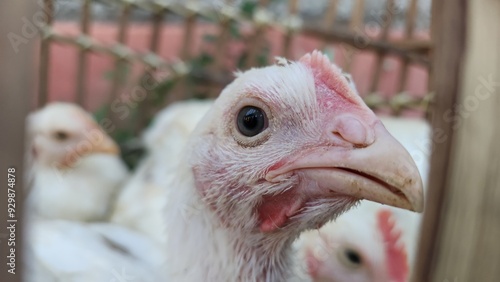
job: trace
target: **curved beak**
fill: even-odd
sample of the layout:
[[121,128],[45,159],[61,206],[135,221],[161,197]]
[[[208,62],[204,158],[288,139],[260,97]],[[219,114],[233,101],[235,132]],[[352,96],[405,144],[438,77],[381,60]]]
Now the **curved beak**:
[[85,141],[90,142],[92,146],[89,153],[99,153],[117,155],[121,153],[119,147],[113,139],[92,119],[89,119],[85,121],[86,123],[86,131],[84,134]]
[[65,155],[61,163],[62,167],[70,167],[77,162],[80,157],[92,154],[98,153],[116,155],[120,154],[120,150],[118,146],[111,137],[108,136],[98,125],[94,123],[87,127],[87,129],[84,133],[82,140],[73,146]]
[[266,179],[271,182],[279,181],[280,177],[289,173],[300,172],[306,180],[312,181],[315,185],[309,185],[322,193],[321,197],[331,197],[336,194],[348,195],[360,199],[365,199],[380,203],[418,212],[422,212],[424,207],[423,198],[423,184],[417,166],[407,151],[385,128],[379,120],[374,126],[375,141],[368,146],[362,148],[328,147],[320,147],[312,149],[293,161],[267,173]]
[[103,132],[103,137],[101,141],[96,143],[92,148],[92,152],[96,153],[100,153],[117,155],[121,152],[117,144],[108,135]]

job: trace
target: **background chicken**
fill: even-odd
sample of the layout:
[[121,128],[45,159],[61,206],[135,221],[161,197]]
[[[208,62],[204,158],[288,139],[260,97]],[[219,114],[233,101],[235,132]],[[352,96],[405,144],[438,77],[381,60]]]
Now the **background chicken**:
[[27,198],[28,215],[36,217],[88,221],[103,220],[108,214],[111,200],[127,177],[128,172],[118,155],[119,149],[112,139],[101,129],[91,116],[76,105],[65,103],[53,103],[30,115],[27,120],[27,127],[29,170],[28,178],[32,181]]
[[413,210],[422,210],[422,196],[420,176],[411,158],[401,145],[389,135],[379,121],[350,86],[348,80],[318,51],[303,57],[300,62],[286,63],[240,73],[234,82],[227,86],[191,135],[188,145],[170,189],[166,204],[167,256],[168,277],[177,281],[265,280],[270,281],[283,281],[294,277],[291,242],[305,229],[318,227],[353,206],[361,197]]
[[127,183],[118,197],[110,221],[132,228],[146,234],[159,242],[165,242],[164,217],[163,209],[168,196],[169,186],[177,170],[178,163],[182,157],[186,141],[198,122],[208,110],[212,104],[212,100],[195,100],[191,101],[179,102],[170,106],[159,113],[154,120],[151,126],[144,133],[142,138],[147,150],[147,155],[138,167],[133,175]]
[[87,221],[104,221],[107,217],[112,200],[123,181],[127,178],[128,172],[118,156],[118,149],[116,145],[95,122],[90,115],[75,105],[64,103],[52,103],[28,117],[28,159],[32,181],[32,188],[28,196],[28,209],[29,223],[26,227],[26,252],[25,261],[27,281],[39,282],[62,281],[122,281],[131,277],[144,281],[159,281],[163,262],[163,253],[158,245],[148,237],[116,224],[89,222]]
[[30,224],[28,232],[29,239],[27,243],[25,262],[26,274],[26,282],[76,281],[86,282],[91,281],[137,281],[154,282],[161,281],[163,274],[164,252],[156,243],[145,236],[127,228],[115,224],[103,223],[87,223],[63,220],[39,220]]
[[[390,207],[367,201],[362,201],[359,205],[318,230],[308,231],[303,234],[295,244],[302,262],[301,267],[305,268],[314,281],[355,282],[371,281],[376,282],[390,281],[401,282],[408,281],[411,274],[411,267],[415,261],[419,227],[420,227],[421,215],[404,210]],[[410,153],[415,160],[425,184],[428,174],[428,166],[430,127],[425,121],[412,119],[394,118],[381,118],[384,124],[388,130]]]

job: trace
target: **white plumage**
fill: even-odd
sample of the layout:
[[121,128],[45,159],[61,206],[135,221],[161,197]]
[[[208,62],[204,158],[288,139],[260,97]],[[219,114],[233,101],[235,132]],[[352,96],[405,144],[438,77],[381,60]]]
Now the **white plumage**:
[[26,200],[28,216],[57,219],[65,219],[85,221],[103,220],[109,214],[110,203],[122,184],[128,178],[128,172],[118,155],[118,147],[97,124],[90,115],[75,105],[64,103],[52,103],[28,117],[27,131],[28,143],[29,175],[31,186]]
[[52,103],[29,116],[27,137],[29,177],[31,184],[27,200],[27,217],[24,265],[26,281],[41,282],[64,281],[129,281],[132,277],[137,281],[160,281],[164,254],[159,246],[152,240],[127,228],[108,223],[95,223],[107,219],[112,200],[120,186],[128,176],[128,172],[118,155],[118,147],[93,120],[91,116],[75,105],[64,103]]
[[[137,183],[152,176],[154,184],[160,183],[167,192],[153,188],[153,195],[166,198],[165,205],[165,275],[160,279],[168,281],[288,281],[308,277],[298,276],[291,244],[303,230],[319,227],[347,210],[363,198],[417,211],[422,209],[422,186],[415,165],[408,154],[383,127],[378,119],[361,100],[344,75],[319,52],[313,52],[294,62],[239,73],[237,79],[224,90],[192,132],[180,130],[182,138],[189,134],[186,146],[175,143],[178,139],[161,139],[161,132],[167,133],[169,127],[160,129],[160,138],[147,145],[167,152],[150,155],[155,161],[146,162]],[[100,279],[119,264],[138,264],[137,273],[141,278],[145,270],[153,273],[140,281],[157,281],[156,267],[130,244],[143,241],[137,237],[125,235],[132,231],[111,224],[99,227],[81,222],[39,221],[30,232],[43,235],[27,248],[39,262],[32,267],[44,275],[54,274],[60,279]],[[137,200],[142,192],[137,185],[121,195],[124,204],[117,206],[114,218],[143,231],[137,220],[140,209],[125,214],[130,205],[151,205],[153,196],[145,197],[143,202]],[[61,269],[47,261],[51,251],[42,247],[61,240],[68,252],[60,251],[64,255],[84,253],[84,262],[68,260]],[[60,167],[73,166],[72,162],[60,162]],[[169,152],[178,163],[167,160]],[[150,247],[157,244],[144,239]],[[155,213],[161,203],[151,208]],[[88,271],[95,268],[94,274]]]
[[[170,185],[165,212],[168,235],[166,242],[167,258],[167,277],[174,281],[288,281],[298,277],[294,265],[291,244],[301,231],[320,226],[352,206],[360,197],[417,210],[421,209],[420,179],[415,178],[416,168],[406,152],[382,130],[378,120],[354,92],[345,78],[323,55],[314,52],[297,63],[288,63],[238,74],[238,78],[224,90],[190,137],[174,179]],[[405,199],[388,193],[389,189],[370,184],[373,191],[365,190],[371,182],[355,173],[366,170],[391,183],[393,188],[400,189]],[[404,187],[397,179],[405,180],[415,186]],[[378,158],[383,156],[393,161],[387,163]],[[289,165],[296,165],[291,172],[284,169]],[[370,144],[385,142],[379,147]],[[392,171],[397,175],[392,183]],[[337,166],[349,168],[336,170]],[[259,128],[255,134],[253,128]]]
[[175,175],[185,145],[189,136],[199,121],[212,105],[213,101],[192,100],[173,104],[157,114],[150,128],[145,131],[142,138],[147,150],[147,156],[142,161],[118,197],[112,216],[111,221],[144,233],[158,241],[164,243],[166,239],[164,227],[165,222],[163,211],[172,179]]
[[27,270],[26,275],[26,281],[35,282],[68,281],[79,281],[83,282],[94,281],[111,281],[115,282],[128,281],[161,281],[164,258],[164,252],[156,243],[145,236],[129,229],[116,225],[105,223],[88,223],[60,220],[39,220],[33,222],[27,229],[28,239],[26,264]]

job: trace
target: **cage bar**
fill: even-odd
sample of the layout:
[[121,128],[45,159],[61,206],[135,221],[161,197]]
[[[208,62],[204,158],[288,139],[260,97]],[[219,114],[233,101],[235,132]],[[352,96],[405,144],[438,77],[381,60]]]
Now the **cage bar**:
[[[48,100],[48,86],[50,59],[50,49],[51,39],[46,33],[42,32],[41,43],[40,57],[39,74],[39,82],[38,99],[38,106],[40,107],[46,104]],[[45,19],[45,23],[47,26],[51,26],[53,22],[54,12],[54,5],[53,0],[44,0],[43,4],[46,15]]]
[[[86,48],[81,48],[79,51],[78,59],[76,93],[76,103],[85,108],[86,81],[87,65],[87,52],[88,52]],[[85,35],[89,35],[89,27],[91,19],[91,0],[84,0],[82,6],[82,13],[81,17],[80,26],[81,34]]]

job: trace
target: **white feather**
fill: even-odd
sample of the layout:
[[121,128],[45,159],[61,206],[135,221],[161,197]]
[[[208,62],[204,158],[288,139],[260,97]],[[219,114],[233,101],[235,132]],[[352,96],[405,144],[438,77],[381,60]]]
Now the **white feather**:
[[27,229],[28,238],[26,249],[29,257],[25,259],[29,270],[26,281],[32,282],[61,281],[112,281],[116,282],[123,281],[149,281],[154,282],[162,280],[163,253],[160,247],[144,236],[138,233],[120,226],[103,223],[88,223],[60,220],[40,220],[32,223]]
[[140,164],[131,178],[118,197],[112,216],[110,221],[126,226],[144,233],[158,241],[164,243],[166,238],[163,211],[172,179],[175,175],[179,161],[182,157],[182,152],[188,138],[198,122],[205,114],[212,104],[213,100],[193,100],[175,103],[158,113],[153,122],[152,126],[145,131],[142,138],[147,150],[147,156]]

